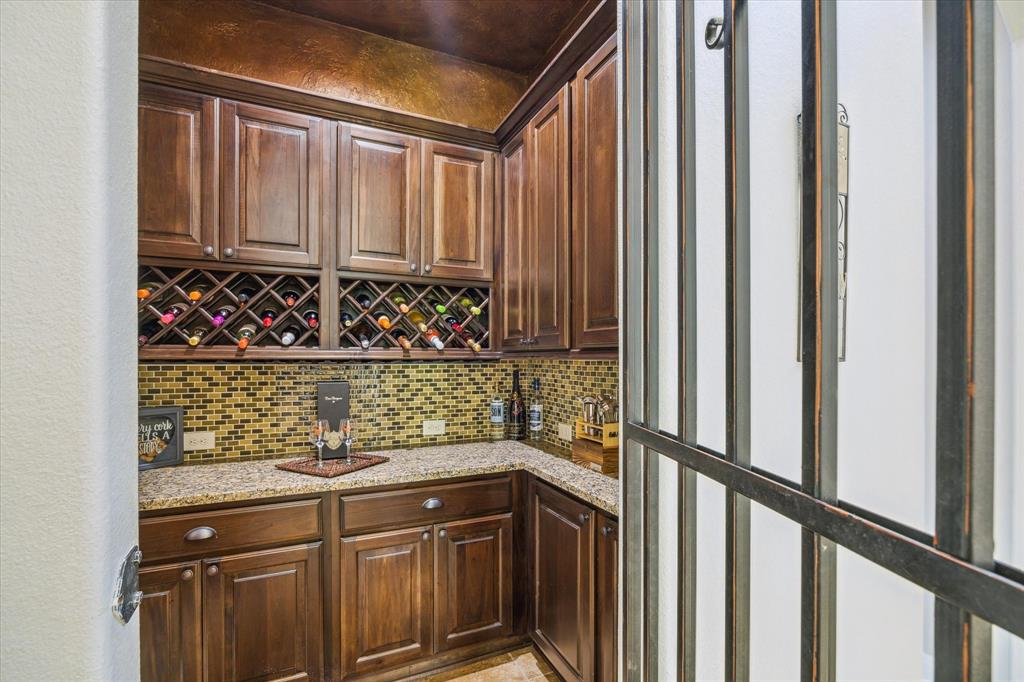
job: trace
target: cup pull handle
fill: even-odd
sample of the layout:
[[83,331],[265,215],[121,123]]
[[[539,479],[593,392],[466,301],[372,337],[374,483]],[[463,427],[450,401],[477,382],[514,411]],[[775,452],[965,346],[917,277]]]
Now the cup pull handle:
[[439,498],[433,497],[426,500],[422,503],[422,509],[438,509],[444,506],[444,502]]
[[185,534],[184,539],[187,541],[200,541],[218,537],[215,528],[207,526],[201,526],[192,529]]

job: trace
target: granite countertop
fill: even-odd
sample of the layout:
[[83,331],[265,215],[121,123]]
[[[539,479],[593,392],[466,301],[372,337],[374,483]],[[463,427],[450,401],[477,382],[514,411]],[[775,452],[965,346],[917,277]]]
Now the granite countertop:
[[391,458],[388,462],[330,479],[276,469],[275,465],[290,458],[164,468],[139,472],[139,511],[148,511],[236,501],[338,491],[521,470],[525,470],[610,514],[618,515],[619,481],[571,462],[556,448],[549,446],[537,448],[515,440],[438,446],[373,452]]

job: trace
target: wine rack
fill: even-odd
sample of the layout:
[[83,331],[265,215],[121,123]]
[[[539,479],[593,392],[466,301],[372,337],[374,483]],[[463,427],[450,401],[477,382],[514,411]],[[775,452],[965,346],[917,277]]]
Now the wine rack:
[[[139,289],[149,294],[138,302],[140,357],[170,359],[209,355],[214,351],[217,357],[254,354],[261,350],[272,349],[291,354],[320,347],[320,281],[319,276],[169,267],[142,265],[139,271]],[[253,331],[246,351],[239,350],[240,330],[247,326]],[[261,312],[269,309],[276,314],[269,324],[264,324]],[[302,315],[310,311],[316,312],[317,320],[312,327]],[[298,330],[290,344],[283,338],[290,327]],[[285,294],[295,294],[294,301],[286,301]],[[172,319],[160,319],[170,311],[174,313]]]
[[[480,352],[490,350],[490,290],[484,287],[398,282],[381,282],[363,279],[344,280],[340,282],[339,304],[341,312],[350,318],[341,324],[340,343],[342,348],[361,350],[384,349],[407,353],[420,350],[448,353],[453,350]],[[417,313],[423,317],[420,322],[427,330],[435,330],[445,350],[439,351],[429,341],[426,333],[409,317]],[[403,333],[412,348],[404,350],[396,336],[398,332]],[[365,349],[358,334],[362,330],[368,345]],[[387,317],[388,328],[378,322],[378,317]],[[371,300],[369,305],[360,304],[360,298]],[[470,340],[460,335],[459,330],[465,331]],[[436,309],[437,303],[446,309],[442,312]],[[473,350],[472,343],[478,344],[479,350]],[[403,312],[402,305],[407,306],[408,312]],[[401,304],[395,300],[400,296]]]

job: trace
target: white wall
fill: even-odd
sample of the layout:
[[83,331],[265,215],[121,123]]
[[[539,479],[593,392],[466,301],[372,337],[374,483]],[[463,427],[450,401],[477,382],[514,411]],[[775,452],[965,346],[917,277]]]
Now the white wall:
[[137,401],[133,293],[136,263],[136,177],[137,6],[134,2],[4,2],[0,13],[3,91],[0,136],[0,278],[0,406],[0,499],[2,520],[0,585],[2,644],[0,675],[4,680],[133,680],[139,676],[138,616],[127,627],[117,623],[110,612],[115,572],[137,537],[137,478],[134,449]]

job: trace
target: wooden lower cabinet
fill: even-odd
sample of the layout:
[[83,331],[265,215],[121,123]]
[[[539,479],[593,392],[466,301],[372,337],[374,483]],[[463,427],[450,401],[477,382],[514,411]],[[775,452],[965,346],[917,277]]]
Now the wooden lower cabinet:
[[139,583],[144,596],[139,609],[141,636],[141,679],[145,682],[190,682],[201,678],[202,650],[201,595],[201,571],[197,561],[141,568],[139,572]]
[[615,682],[617,678],[617,636],[618,614],[617,610],[618,560],[618,524],[616,520],[604,514],[599,514],[599,529],[596,538],[595,583],[596,590],[595,607],[595,632],[596,654],[595,679],[599,682]]
[[341,540],[341,624],[339,644],[341,648],[344,676],[384,669],[428,655],[432,652],[433,582],[433,526],[422,527],[364,535]]

